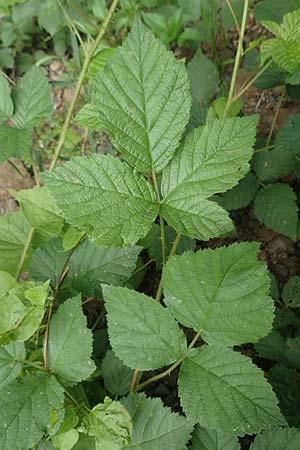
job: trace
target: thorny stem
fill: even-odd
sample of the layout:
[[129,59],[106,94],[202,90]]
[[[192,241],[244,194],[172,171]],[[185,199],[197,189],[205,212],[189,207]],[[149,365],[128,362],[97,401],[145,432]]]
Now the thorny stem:
[[136,391],[142,389],[153,382],[157,381],[163,378],[168,375],[170,375],[172,371],[173,371],[187,358],[190,351],[194,346],[199,338],[203,330],[199,330],[188,347],[186,352],[184,352],[180,358],[172,365],[167,369],[159,374],[156,375],[150,378],[136,387]]
[[112,16],[118,4],[118,0],[113,0],[109,10],[107,16],[102,25],[94,42],[90,49],[87,53],[85,57],[81,71],[79,76],[75,90],[74,95],[70,104],[64,124],[62,128],[61,134],[50,165],[50,170],[54,169],[57,162],[62,148],[65,142],[66,137],[68,129],[72,119],[76,104],[80,94],[81,89],[83,85],[90,62],[95,52],[105,33]]
[[275,113],[272,122],[271,127],[266,144],[266,147],[269,147],[275,127],[278,117],[280,109],[281,106],[285,96],[286,90],[284,85],[280,98],[276,107]]
[[78,241],[69,254],[61,271],[55,288],[53,297],[51,301],[47,317],[46,327],[45,334],[43,350],[43,357],[45,370],[48,371],[47,355],[49,335],[50,325],[51,320],[53,312],[54,305],[55,303],[61,286],[69,269],[69,263],[72,256],[86,235],[83,235]]
[[18,281],[21,275],[25,262],[32,240],[34,232],[34,228],[32,227],[31,226],[28,234],[24,247],[18,267],[16,277],[16,278]]
[[234,101],[234,95],[238,74],[240,67],[243,55],[243,43],[246,27],[248,11],[249,4],[249,0],[244,0],[244,7],[241,27],[239,37],[238,45],[233,72],[232,77],[228,98],[226,106],[224,112],[224,117],[225,117],[231,105]]

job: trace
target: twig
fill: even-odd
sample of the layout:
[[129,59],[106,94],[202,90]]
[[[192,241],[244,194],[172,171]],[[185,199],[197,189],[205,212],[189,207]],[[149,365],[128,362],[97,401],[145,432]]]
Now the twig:
[[16,279],[19,280],[20,276],[21,276],[24,265],[26,260],[27,254],[29,250],[32,240],[34,232],[34,228],[32,227],[30,227],[24,247],[18,267],[16,275]]
[[273,118],[270,130],[266,144],[266,147],[270,146],[270,144],[275,127],[278,117],[280,109],[281,106],[285,96],[286,90],[284,85],[280,98],[276,107],[275,113]]

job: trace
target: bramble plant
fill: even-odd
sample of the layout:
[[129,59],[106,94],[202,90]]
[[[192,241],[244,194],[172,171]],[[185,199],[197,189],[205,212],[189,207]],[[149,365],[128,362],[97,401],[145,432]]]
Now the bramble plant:
[[[39,172],[31,145],[31,132],[44,119],[49,118],[52,109],[50,85],[42,68],[34,66],[19,80],[11,92],[7,78],[1,74],[0,121],[1,163],[12,157],[27,158],[32,166],[36,184],[35,188],[12,192],[21,210],[0,217],[0,447],[4,449],[113,450],[125,449],[148,450],[240,450],[239,436],[257,434],[250,450],[297,450],[300,446],[299,414],[292,415],[281,385],[290,375],[298,379],[299,336],[290,328],[299,326],[300,285],[298,277],[291,278],[283,288],[282,299],[270,292],[271,280],[266,264],[258,258],[259,242],[239,242],[217,248],[196,249],[196,240],[205,241],[234,233],[235,227],[228,211],[246,206],[255,199],[255,215],[267,226],[296,240],[298,216],[294,190],[277,179],[294,171],[298,153],[289,154],[283,166],[267,168],[266,178],[260,177],[258,156],[270,151],[270,158],[280,158],[289,125],[285,125],[271,145],[282,96],[267,143],[255,150],[259,115],[241,116],[243,93],[277,64],[285,71],[287,85],[298,69],[300,9],[284,16],[281,26],[270,21],[263,24],[277,36],[261,43],[261,61],[244,86],[237,90],[237,76],[247,50],[243,46],[249,2],[242,3],[238,47],[228,96],[214,98],[218,90],[218,73],[214,64],[198,51],[187,67],[137,18],[122,45],[115,50],[98,50],[118,3],[114,0],[95,39],[87,48],[73,97],[48,171]],[[87,81],[93,91],[75,117],[78,123],[110,135],[116,153],[73,157],[63,164],[58,164],[80,92]],[[147,396],[148,386],[166,377],[176,374],[181,413],[174,412],[159,399]],[[158,281],[154,275],[150,284],[157,286],[155,299],[140,291],[140,278],[147,266],[139,256],[144,249],[156,265]],[[269,381],[243,350],[243,344],[254,344],[258,354],[278,362],[270,371]],[[96,319],[87,321],[84,309],[96,298],[99,309]],[[274,197],[292,215],[287,225],[274,205]],[[196,89],[202,67],[211,74],[209,83]],[[274,301],[283,302],[283,316],[279,317]],[[281,47],[286,49],[287,61],[280,54]],[[300,123],[295,115],[288,123]],[[239,21],[232,9],[234,22]]]

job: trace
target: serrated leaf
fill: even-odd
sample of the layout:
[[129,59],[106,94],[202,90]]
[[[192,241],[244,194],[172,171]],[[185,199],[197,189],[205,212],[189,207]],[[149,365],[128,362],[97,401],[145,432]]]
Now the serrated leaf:
[[282,295],[282,299],[286,306],[293,308],[297,308],[300,307],[300,277],[298,276],[292,276],[284,286],[283,288]]
[[52,437],[52,441],[55,446],[56,449],[61,450],[69,450],[73,449],[75,444],[78,442],[79,438],[79,434],[77,430],[75,429],[71,429],[64,433],[61,433]]
[[85,233],[81,231],[76,229],[75,227],[69,226],[67,230],[64,234],[63,237],[62,246],[64,251],[68,251],[71,250],[77,245],[80,240],[84,238]]
[[95,446],[96,450],[121,450],[130,439],[132,429],[132,425],[129,413],[119,402],[113,401],[106,396],[104,403],[96,405],[88,415],[83,419],[83,425],[86,433],[91,436],[95,436]]
[[44,186],[39,188],[22,190],[20,191],[11,190],[11,192],[20,204],[25,217],[32,227],[42,231],[48,235],[58,235],[62,230],[64,223],[63,218],[61,217],[53,198],[48,190]]
[[125,366],[119,358],[118,359],[112,350],[108,350],[103,361],[101,369],[104,380],[105,387],[112,395],[120,397],[128,393],[130,389],[133,376],[133,370]]
[[267,41],[263,42],[261,46],[261,50],[262,62],[264,63],[267,59],[271,58],[281,67],[288,72],[292,73],[300,62],[300,42],[291,41],[287,41],[278,38],[274,38]]
[[125,247],[133,244],[146,235],[158,213],[158,206],[155,202],[155,194],[150,184],[139,174],[117,159],[110,156],[94,155],[89,157],[78,157],[60,167],[44,175],[47,186],[55,199],[58,206],[67,222],[89,233],[99,245],[105,245],[113,247]]
[[107,286],[103,286],[103,293],[108,315],[108,331],[112,348],[116,355],[129,367],[144,370],[156,369],[172,363],[178,359],[186,349],[186,339],[182,331],[169,312],[153,299],[141,293],[130,290],[126,288]]
[[277,361],[284,357],[285,352],[286,348],[286,344],[285,340],[281,334],[277,330],[272,330],[269,334],[260,340],[255,344],[255,349],[258,353],[262,357]]
[[31,138],[28,130],[22,129],[14,128],[8,125],[0,125],[0,163],[4,162],[13,156],[21,159],[28,151],[30,147]]
[[98,110],[96,106],[90,103],[86,103],[80,110],[77,114],[75,118],[75,121],[81,125],[86,127],[100,131],[102,131],[104,127],[99,118],[98,117]]
[[255,214],[259,221],[272,230],[289,237],[293,240],[296,240],[297,233],[298,211],[296,196],[293,190],[289,185],[281,183],[275,183],[260,190],[255,199]]
[[143,394],[130,394],[127,398],[122,399],[122,403],[129,412],[132,418],[133,428],[131,440],[129,445],[124,448],[128,449],[151,450],[186,450],[186,446],[192,432],[194,422],[176,413],[172,412],[170,408],[164,406],[162,402],[159,398],[148,398]]
[[[17,271],[20,259],[22,255],[27,238],[31,227],[21,212],[14,212],[0,217],[0,269],[4,270],[15,276]],[[29,259],[31,254],[31,249],[29,250],[27,259]]]
[[6,121],[13,113],[13,104],[10,95],[10,91],[9,84],[7,80],[4,75],[0,74],[0,90],[1,94],[0,103],[0,121]]
[[258,190],[258,184],[257,179],[254,174],[250,172],[239,183],[232,189],[222,194],[217,195],[213,197],[216,202],[225,209],[229,211],[235,210],[241,208],[248,206],[253,200]]
[[15,449],[20,448],[28,450],[37,444],[44,434],[52,434],[59,425],[63,418],[64,413],[63,400],[63,389],[53,376],[36,373],[25,377],[20,380],[16,380],[7,385],[5,389],[0,391],[0,444],[2,449]]
[[19,128],[31,128],[38,124],[42,120],[48,118],[52,113],[51,90],[50,86],[42,68],[37,66],[33,66],[23,77],[18,80],[16,87],[13,93],[13,98],[15,106],[15,111],[13,119]]
[[286,425],[277,405],[277,400],[270,386],[265,379],[262,371],[252,364],[250,359],[239,354],[230,349],[221,349],[211,346],[204,346],[193,350],[181,366],[178,384],[181,403],[183,409],[187,415],[192,417],[205,427],[233,435],[239,435],[257,433],[263,429],[278,425]]
[[289,425],[292,426],[300,427],[300,394],[299,390],[300,376],[299,372],[294,369],[289,368],[281,363],[271,367],[271,368],[268,374],[268,379],[279,400],[279,406]]
[[188,79],[184,65],[182,61],[176,61],[172,53],[167,51],[161,42],[153,36],[140,20],[136,20],[131,31],[121,48],[117,49],[115,56],[110,60],[103,70],[99,72],[96,80],[92,99],[92,103],[98,107],[98,116],[115,143],[130,164],[143,173],[162,170],[173,156],[189,118],[189,112],[191,104]]
[[22,369],[22,365],[21,361],[25,359],[25,355],[26,353],[24,344],[19,342],[14,342],[6,346],[0,347],[0,390],[4,388],[5,386],[11,382],[18,376]]
[[250,450],[280,450],[284,449],[291,450],[298,450],[300,445],[300,430],[293,428],[276,428],[278,429],[266,430],[256,437],[254,443],[251,445]]
[[94,55],[94,56],[91,61],[88,68],[88,77],[93,80],[95,79],[98,72],[103,69],[109,60],[114,56],[116,49],[114,48],[104,48],[100,50]]
[[281,22],[284,15],[290,11],[300,8],[300,0],[291,0],[283,2],[280,0],[264,0],[255,6],[254,10],[255,18],[260,22],[266,20],[273,20],[279,23]]
[[272,327],[274,305],[272,300],[268,295],[270,283],[265,264],[257,261],[258,243],[238,243],[230,246],[214,249],[208,249],[194,253],[187,253],[169,259],[163,271],[163,282],[165,297],[164,301],[167,305],[169,310],[182,324],[197,331],[203,330],[202,338],[210,343],[220,346],[233,345],[256,341],[268,334]]
[[231,436],[219,431],[207,429],[202,427],[198,425],[195,430],[194,434],[193,434],[191,450],[240,450],[240,445],[237,437]]
[[67,300],[61,305],[53,317],[50,329],[47,358],[50,370],[64,380],[71,384],[79,382],[89,377],[95,369],[95,363],[91,360],[92,348],[92,333],[87,327],[87,321],[82,310],[80,295]]
[[200,127],[189,134],[181,148],[177,152],[174,158],[163,173],[162,188],[163,200],[161,206],[161,214],[176,231],[190,237],[205,240],[232,231],[233,227],[229,214],[216,204],[208,199],[214,194],[225,191],[235,186],[238,182],[249,170],[249,161],[253,153],[253,147],[255,139],[257,120],[257,116],[250,117],[215,120],[209,123],[204,127]]

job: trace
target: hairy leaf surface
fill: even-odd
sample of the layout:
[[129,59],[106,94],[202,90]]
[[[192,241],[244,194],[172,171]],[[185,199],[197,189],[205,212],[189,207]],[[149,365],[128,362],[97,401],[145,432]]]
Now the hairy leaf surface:
[[253,147],[255,140],[257,116],[249,117],[215,120],[202,127],[198,128],[189,134],[184,143],[177,152],[174,158],[164,171],[162,185],[163,202],[161,208],[161,213],[170,225],[182,234],[204,240],[232,231],[233,227],[229,214],[215,203],[207,199],[214,194],[225,191],[235,186],[238,182],[249,170],[249,161],[253,153]]
[[278,425],[284,425],[285,421],[281,414],[277,404],[277,400],[270,386],[265,379],[262,371],[252,364],[250,359],[239,354],[230,349],[220,349],[213,346],[204,346],[191,351],[189,356],[182,364],[178,383],[181,404],[186,414],[197,420],[202,426],[235,435],[240,435],[256,433],[266,428]]
[[219,431],[207,429],[202,427],[198,425],[195,430],[194,434],[193,434],[191,450],[240,450],[239,442],[237,437],[231,436]]
[[186,450],[186,445],[190,438],[191,432],[193,428],[193,421],[177,414],[172,412],[170,408],[164,406],[162,402],[159,398],[148,398],[143,394],[130,394],[127,398],[122,400],[122,403],[130,413],[133,424],[133,430],[130,444],[124,448],[139,450]]
[[158,206],[155,202],[155,194],[150,184],[139,174],[117,159],[110,156],[93,155],[89,157],[76,157],[70,162],[44,175],[46,184],[56,201],[66,221],[79,228],[89,232],[99,245],[105,245],[115,247],[124,247],[133,244],[146,235],[158,213]]
[[254,443],[251,445],[250,450],[284,450],[282,449],[291,450],[298,450],[300,447],[300,430],[295,428],[276,428],[278,429],[266,430],[256,437]]
[[203,339],[210,343],[221,345],[233,345],[256,341],[268,334],[272,327],[274,305],[272,300],[268,295],[270,283],[265,263],[257,261],[257,252],[259,247],[258,243],[240,243],[216,249],[208,249],[194,253],[187,253],[169,259],[164,269],[163,278],[165,297],[165,301],[171,313],[183,324],[196,330],[203,330]]
[[136,20],[131,31],[121,48],[117,49],[116,54],[98,74],[95,83],[95,87],[92,102],[98,109],[98,116],[120,151],[126,158],[130,164],[143,173],[162,170],[173,156],[185,127],[188,121],[191,102],[187,75],[183,62],[175,59],[172,53],[167,51],[160,40],[156,39],[140,21]]
[[103,286],[103,291],[108,317],[108,330],[111,344],[114,352],[128,367],[144,370],[156,369],[172,363],[178,359],[186,349],[186,339],[182,331],[169,312],[153,299],[143,294],[125,288],[109,286]]

